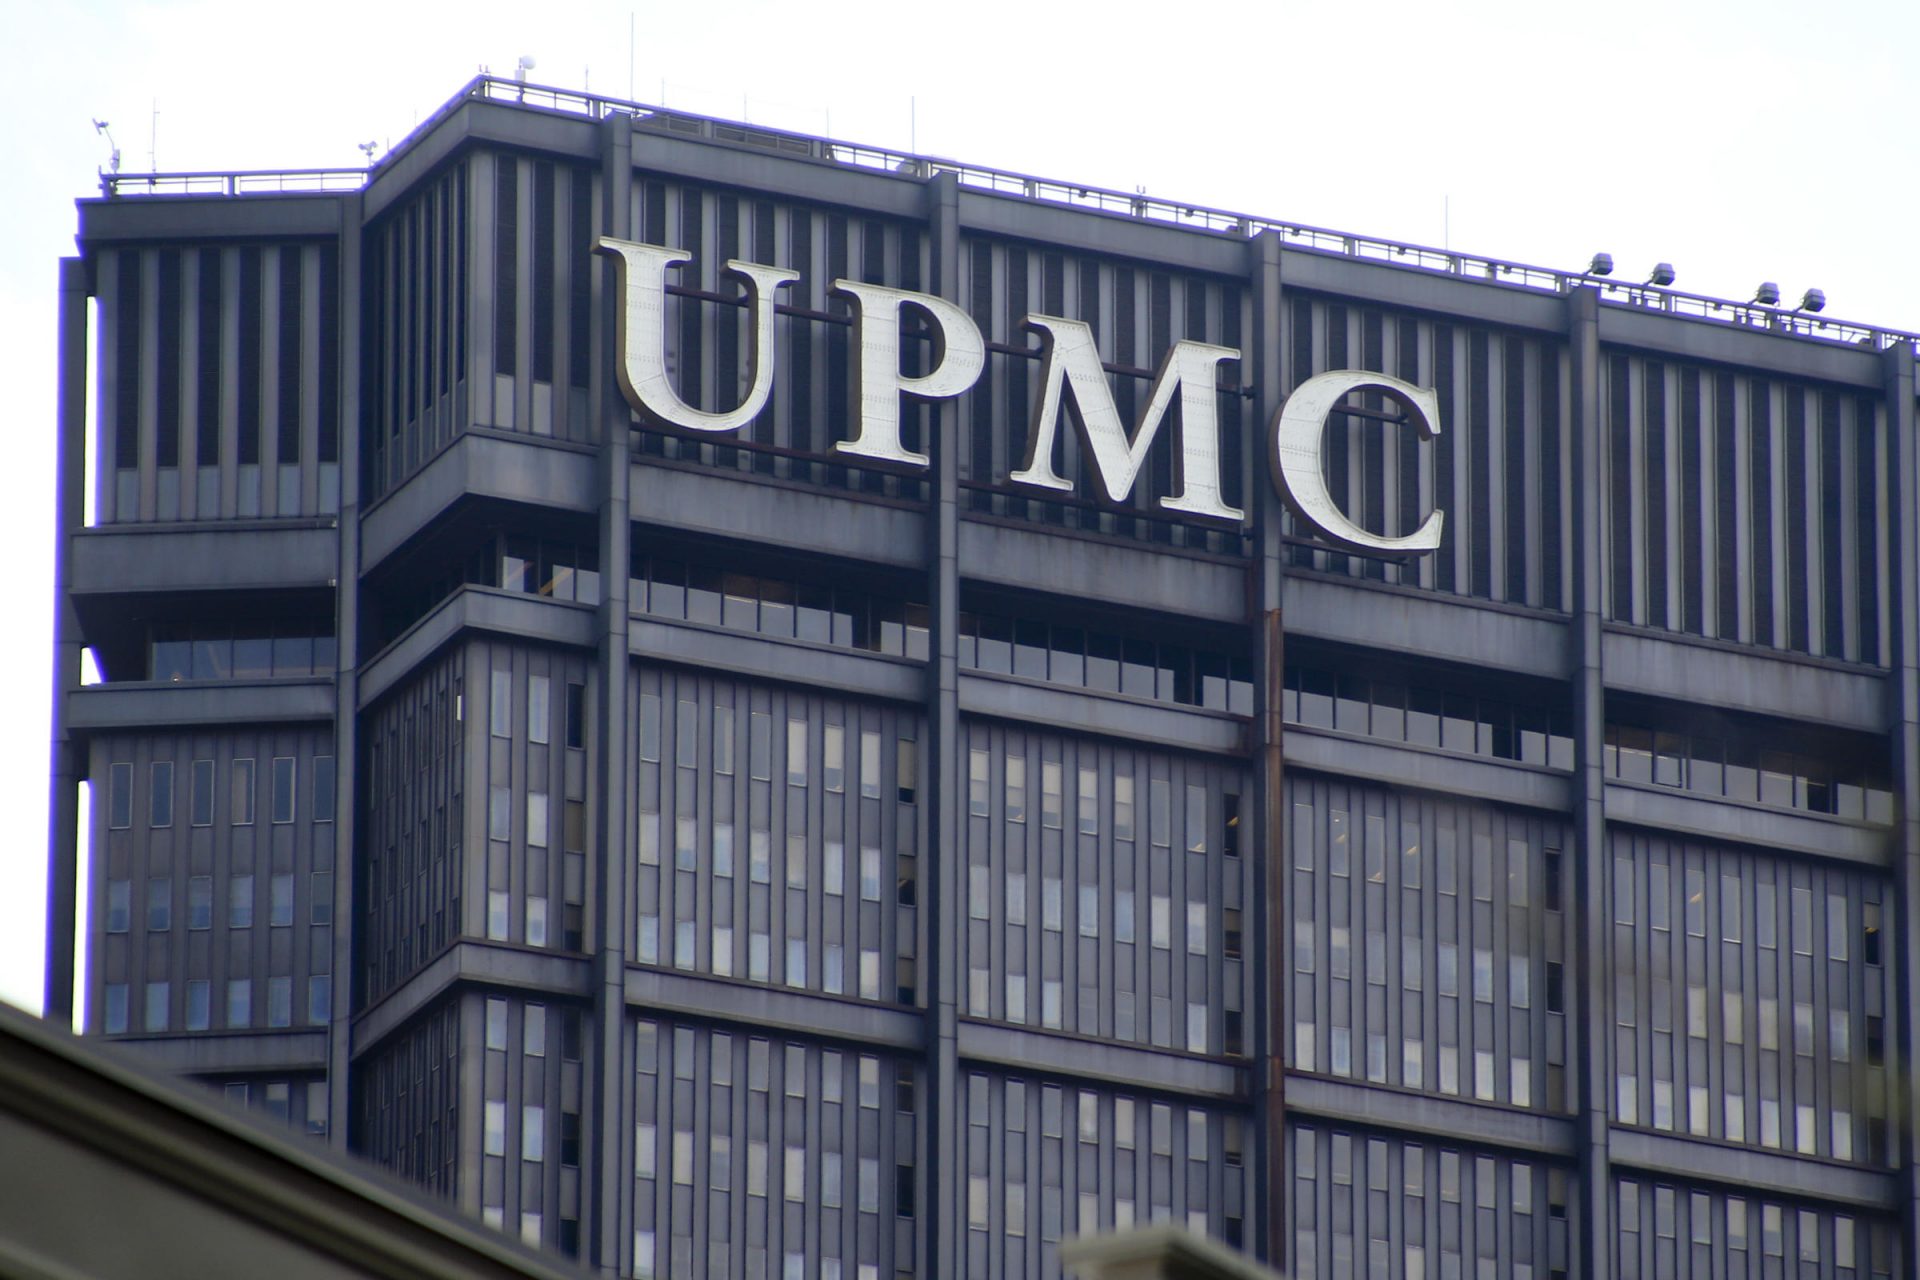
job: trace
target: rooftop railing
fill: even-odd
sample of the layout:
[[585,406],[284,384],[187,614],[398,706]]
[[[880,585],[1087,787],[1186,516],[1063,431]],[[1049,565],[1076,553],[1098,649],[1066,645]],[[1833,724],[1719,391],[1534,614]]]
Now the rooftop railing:
[[101,189],[106,197],[320,193],[357,190],[390,160],[469,101],[488,101],[597,120],[616,115],[632,116],[635,126],[760,148],[831,163],[924,179],[947,172],[968,188],[1244,238],[1269,230],[1285,237],[1294,248],[1449,275],[1500,286],[1560,295],[1582,285],[1598,288],[1604,304],[1666,313],[1805,339],[1879,349],[1903,343],[1920,343],[1920,333],[1832,319],[1802,310],[1790,310],[1346,232],[1162,198],[1139,191],[1130,193],[869,145],[780,130],[644,104],[584,91],[534,84],[483,74],[475,78],[370,169],[306,169],[275,171],[102,174]]
[[194,195],[236,196],[270,194],[301,194],[356,191],[365,184],[370,170],[363,168],[340,169],[306,169],[263,171],[166,172],[141,174],[103,173],[100,179],[102,194],[108,197]]

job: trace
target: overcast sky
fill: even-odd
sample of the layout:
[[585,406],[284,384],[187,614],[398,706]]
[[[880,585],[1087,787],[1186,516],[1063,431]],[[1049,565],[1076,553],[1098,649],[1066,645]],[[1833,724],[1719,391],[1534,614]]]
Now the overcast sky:
[[0,350],[15,450],[0,474],[0,519],[15,574],[0,642],[15,676],[0,725],[0,794],[15,840],[0,849],[0,999],[39,1007],[45,859],[56,259],[73,251],[74,199],[91,194],[109,148],[90,121],[107,120],[127,171],[359,165],[358,143],[396,143],[485,64],[501,74],[531,55],[533,80],[1038,174],[1548,266],[1579,267],[1598,249],[1613,253],[1620,277],[1643,279],[1655,261],[1673,262],[1681,289],[1744,299],[1769,279],[1790,299],[1822,286],[1831,316],[1920,331],[1920,258],[1910,224],[1919,200],[1911,52],[1920,45],[1920,4],[1886,0],[1817,9],[1808,3],[1611,0],[1604,4],[1369,2],[1225,5],[976,1],[970,5],[692,0],[676,3],[334,3],[301,7],[229,2],[35,4],[6,0],[7,75],[0,87],[0,150],[11,195],[0,205]]

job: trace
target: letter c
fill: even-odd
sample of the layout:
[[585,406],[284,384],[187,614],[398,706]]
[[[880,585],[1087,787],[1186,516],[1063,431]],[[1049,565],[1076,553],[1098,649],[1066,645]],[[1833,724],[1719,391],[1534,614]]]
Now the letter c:
[[1416,531],[1400,537],[1386,537],[1369,532],[1349,519],[1327,488],[1321,461],[1327,418],[1344,396],[1356,390],[1376,391],[1401,406],[1422,438],[1431,439],[1441,434],[1438,399],[1433,391],[1383,374],[1354,370],[1339,370],[1319,374],[1297,387],[1275,416],[1270,433],[1272,448],[1270,459],[1275,482],[1290,510],[1324,540],[1348,550],[1373,554],[1400,555],[1427,552],[1440,546],[1445,512],[1435,509]]

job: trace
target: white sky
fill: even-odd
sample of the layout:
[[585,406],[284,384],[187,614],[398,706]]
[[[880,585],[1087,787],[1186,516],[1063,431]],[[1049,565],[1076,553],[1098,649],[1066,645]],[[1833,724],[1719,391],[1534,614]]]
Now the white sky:
[[18,444],[0,476],[0,527],[18,573],[0,646],[16,678],[0,733],[0,797],[16,840],[0,849],[0,999],[39,1007],[46,830],[56,258],[73,251],[74,198],[91,193],[108,149],[89,121],[108,120],[128,170],[240,169],[359,165],[358,142],[395,143],[485,64],[509,74],[519,54],[538,59],[531,79],[714,114],[1079,181],[1547,266],[1577,268],[1597,249],[1614,254],[1618,277],[1643,279],[1655,260],[1673,262],[1681,289],[1745,299],[1766,278],[1792,302],[1810,284],[1826,289],[1831,316],[1920,331],[1920,259],[1908,221],[1919,202],[1910,57],[1920,42],[1920,5],[1898,0],[1823,7],[1775,0],[1608,0],[1605,4],[1416,0],[1272,0],[1247,6],[978,0],[964,7],[865,0],[423,4],[345,0],[302,9],[222,0],[113,4],[0,0],[7,67],[0,89],[0,155],[13,195],[0,204],[0,353]]

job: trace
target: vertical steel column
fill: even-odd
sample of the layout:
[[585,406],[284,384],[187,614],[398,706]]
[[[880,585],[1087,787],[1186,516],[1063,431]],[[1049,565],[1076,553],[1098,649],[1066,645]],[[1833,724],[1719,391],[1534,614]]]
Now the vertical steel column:
[[91,271],[85,259],[67,258],[59,263],[58,343],[59,351],[56,422],[57,473],[54,520],[55,550],[53,615],[54,653],[51,687],[49,830],[43,1016],[63,1027],[71,1025],[76,962],[75,913],[78,896],[79,840],[78,784],[83,773],[82,746],[67,733],[65,712],[68,693],[79,686],[82,636],[71,598],[72,539],[84,522],[88,319]]
[[[624,990],[626,942],[631,926],[627,910],[628,793],[629,585],[630,539],[630,414],[620,393],[609,393],[615,352],[613,310],[623,302],[603,285],[609,274],[604,267],[590,273],[590,287],[601,293],[600,305],[589,308],[601,328],[594,345],[598,363],[590,378],[590,416],[602,432],[599,532],[602,593],[597,632],[598,695],[593,718],[598,734],[596,853],[597,933],[593,954],[595,1039],[586,1117],[588,1179],[582,1194],[587,1260],[603,1274],[625,1274],[631,1267],[626,1254],[632,1233],[623,1230],[631,1200],[622,1170],[632,1168],[620,1135],[632,1129],[621,1122],[626,1063]],[[615,113],[601,122],[604,231],[627,237],[632,183],[632,117]]]
[[1575,1058],[1581,1216],[1573,1245],[1580,1276],[1600,1280],[1611,1273],[1608,1034],[1604,1019],[1608,1004],[1607,867],[1602,760],[1605,712],[1601,662],[1602,558],[1608,514],[1603,505],[1597,290],[1581,286],[1567,296],[1567,319],[1572,381],[1574,594],[1572,683],[1575,739],[1574,831],[1578,862],[1579,904],[1573,915],[1578,1016],[1569,1022],[1578,1029],[1579,1043]]
[[339,255],[338,404],[341,478],[336,584],[335,779],[334,815],[333,996],[328,1038],[329,1141],[338,1150],[346,1150],[351,1125],[349,1078],[352,1050],[351,1035],[355,981],[353,939],[361,921],[353,911],[357,848],[357,810],[358,592],[360,569],[360,415],[362,368],[362,292],[363,196],[357,193],[342,198]]
[[1248,244],[1252,314],[1251,345],[1241,372],[1256,391],[1251,422],[1243,433],[1243,499],[1255,519],[1247,604],[1255,672],[1254,756],[1259,770],[1246,848],[1252,853],[1259,962],[1253,967],[1252,1042],[1256,1112],[1253,1211],[1258,1216],[1245,1244],[1258,1258],[1278,1267],[1288,1260],[1290,1237],[1286,1210],[1284,1060],[1287,1013],[1287,950],[1282,942],[1288,914],[1282,696],[1284,673],[1283,577],[1280,497],[1267,478],[1267,432],[1283,399],[1283,279],[1280,234],[1264,230]]
[[[916,1260],[916,1275],[957,1275],[963,1272],[965,1242],[949,1197],[964,1193],[965,1181],[963,1134],[956,1122],[960,1086],[957,1049],[959,931],[968,927],[961,876],[960,759],[957,692],[959,402],[947,397],[928,408],[931,431],[926,445],[931,461],[927,530],[930,659],[927,671],[927,746],[923,777],[929,789],[930,898],[920,915],[926,922],[929,1006],[926,1051],[930,1086],[924,1124],[926,1189],[921,1208],[933,1218],[920,1232],[924,1256]],[[952,172],[941,172],[926,185],[931,265],[930,292],[963,306],[960,286],[958,180]]]
[[1895,998],[1900,1015],[1897,1058],[1889,1073],[1898,1096],[1889,1100],[1900,1164],[1898,1210],[1909,1269],[1920,1252],[1920,1138],[1915,1124],[1920,1118],[1920,1075],[1912,1069],[1920,1050],[1920,1036],[1915,1033],[1916,1003],[1920,995],[1920,843],[1920,578],[1920,457],[1920,439],[1916,438],[1914,346],[1902,341],[1883,352],[1883,370],[1893,482],[1893,526],[1890,530],[1894,660],[1891,723],[1894,784],[1899,799],[1894,848],[1894,898],[1898,905]]

